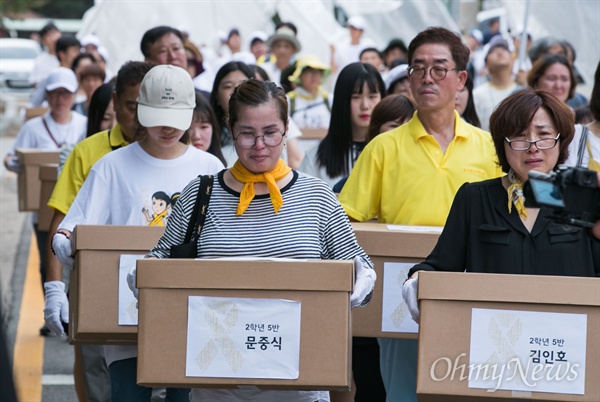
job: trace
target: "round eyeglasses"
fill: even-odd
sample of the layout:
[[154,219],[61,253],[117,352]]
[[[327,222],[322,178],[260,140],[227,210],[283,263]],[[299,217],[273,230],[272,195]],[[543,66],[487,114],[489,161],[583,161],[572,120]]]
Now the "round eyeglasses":
[[262,135],[256,136],[252,133],[241,133],[234,137],[234,141],[238,144],[237,145],[243,149],[250,149],[254,147],[258,139],[262,138],[264,145],[268,147],[274,147],[279,145],[283,140],[285,133],[278,130],[269,130]]
[[560,132],[555,138],[545,139],[540,139],[532,141],[526,140],[511,140],[505,137],[505,141],[509,144],[510,148],[517,151],[525,151],[529,150],[532,144],[536,145],[537,149],[541,150],[545,150],[554,148],[559,140]]
[[428,69],[423,67],[417,67],[409,66],[407,69],[408,75],[410,78],[419,79],[423,79],[429,70],[429,73],[433,80],[440,81],[446,78],[448,71],[461,71],[457,68],[449,69],[443,67],[435,66]]

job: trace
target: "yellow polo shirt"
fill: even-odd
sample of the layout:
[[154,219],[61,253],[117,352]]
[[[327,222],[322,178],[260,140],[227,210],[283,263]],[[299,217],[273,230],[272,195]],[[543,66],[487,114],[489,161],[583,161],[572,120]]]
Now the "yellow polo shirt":
[[[109,130],[97,133],[83,140],[77,144],[69,156],[58,179],[52,194],[47,205],[52,208],[66,214],[94,164],[103,156],[115,149],[129,144],[123,137],[120,125],[118,124],[110,130]],[[110,131],[110,138],[108,133]]]
[[443,226],[458,188],[465,182],[475,182],[502,176],[503,173],[498,165],[494,145],[490,134],[467,123],[455,111],[455,136],[444,153],[434,137],[426,133],[416,111],[411,120],[405,124],[389,132],[377,136],[366,146],[357,161],[340,195],[339,200],[348,216],[358,221],[366,221],[377,217],[380,223],[412,225]]

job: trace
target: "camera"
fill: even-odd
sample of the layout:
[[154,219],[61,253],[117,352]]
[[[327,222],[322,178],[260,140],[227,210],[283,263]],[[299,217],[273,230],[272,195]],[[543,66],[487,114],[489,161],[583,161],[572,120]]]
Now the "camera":
[[549,218],[557,223],[590,228],[600,219],[600,190],[598,186],[598,177],[596,172],[584,168],[561,165],[553,171],[547,174],[534,171],[529,171],[529,180],[524,183],[523,190],[526,207],[537,208],[543,207],[551,209],[553,213]]

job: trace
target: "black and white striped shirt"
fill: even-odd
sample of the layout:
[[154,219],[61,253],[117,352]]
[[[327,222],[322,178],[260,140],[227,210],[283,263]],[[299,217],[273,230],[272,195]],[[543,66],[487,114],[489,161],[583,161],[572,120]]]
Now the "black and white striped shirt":
[[[223,184],[223,171],[216,177],[204,226],[201,233],[198,250],[198,258],[241,257],[245,256],[281,258],[351,260],[356,256],[361,256],[364,267],[373,268],[370,259],[359,245],[346,215],[333,193],[323,181],[294,171],[294,176],[291,182],[281,189],[284,204],[276,215],[274,211],[269,195],[257,195],[243,215],[235,216],[240,194]],[[164,234],[159,241],[157,246],[151,250],[150,255],[159,258],[168,258],[171,246],[182,243],[192,212],[197,194],[200,180],[196,177],[183,191],[173,210]]]

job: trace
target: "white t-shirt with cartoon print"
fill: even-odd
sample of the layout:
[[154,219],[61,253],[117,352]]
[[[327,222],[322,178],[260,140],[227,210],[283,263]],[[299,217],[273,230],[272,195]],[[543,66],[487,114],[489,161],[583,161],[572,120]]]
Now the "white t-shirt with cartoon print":
[[[166,225],[171,208],[173,196],[181,192],[190,181],[201,174],[216,174],[225,167],[214,155],[189,146],[185,153],[178,158],[167,160],[155,158],[144,151],[138,143],[133,143],[127,146],[114,151],[101,158],[93,167],[64,219],[58,227],[72,231],[78,224],[101,225]],[[105,346],[105,355],[108,366],[115,361],[137,356],[137,346]]]

